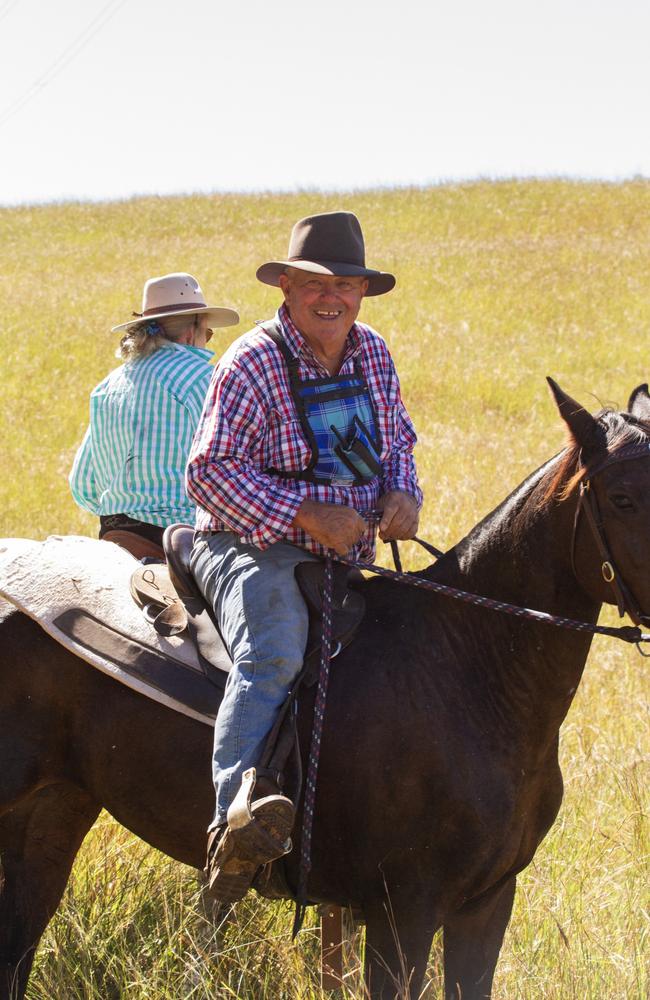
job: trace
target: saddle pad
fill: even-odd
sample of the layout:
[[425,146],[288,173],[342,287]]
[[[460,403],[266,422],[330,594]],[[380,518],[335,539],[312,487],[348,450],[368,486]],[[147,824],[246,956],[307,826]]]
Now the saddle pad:
[[82,536],[51,536],[42,542],[25,539],[0,539],[0,595],[34,620],[59,643],[89,664],[143,695],[212,727],[224,687],[206,677],[194,646],[181,635],[166,637],[159,635],[145,619],[130,597],[129,580],[137,561],[129,552],[112,543]]

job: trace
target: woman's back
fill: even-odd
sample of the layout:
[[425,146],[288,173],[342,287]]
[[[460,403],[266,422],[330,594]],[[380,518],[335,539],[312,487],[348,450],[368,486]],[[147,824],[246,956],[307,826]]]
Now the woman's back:
[[[125,363],[107,375],[90,395],[90,424],[77,454],[69,478],[72,495],[80,506],[100,517],[100,537],[122,544],[136,555],[160,555],[163,529],[176,522],[193,523],[195,510],[184,489],[185,467],[192,439],[199,421],[212,370],[209,362],[213,354],[205,347],[212,334],[211,326],[230,326],[240,321],[237,313],[231,309],[207,305],[197,280],[187,273],[173,273],[145,282],[141,313],[112,330],[124,332],[117,354]],[[135,537],[147,540],[144,549]]]
[[194,432],[197,426],[212,370],[209,362],[212,352],[198,347],[169,343],[146,357],[124,364],[110,373],[91,393],[89,430],[73,466],[70,482],[73,495],[80,505],[101,516],[123,513],[148,523],[164,526],[181,521],[192,523],[195,509],[184,490],[184,467]]

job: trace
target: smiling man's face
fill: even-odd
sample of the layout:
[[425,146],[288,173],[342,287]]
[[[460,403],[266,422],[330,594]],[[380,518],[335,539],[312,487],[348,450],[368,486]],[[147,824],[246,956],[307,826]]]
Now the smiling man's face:
[[357,276],[339,276],[319,274],[288,267],[287,273],[280,276],[280,284],[292,321],[313,350],[315,355],[329,367],[337,357],[341,361],[346,338],[359,312],[362,300],[368,286],[367,279]]

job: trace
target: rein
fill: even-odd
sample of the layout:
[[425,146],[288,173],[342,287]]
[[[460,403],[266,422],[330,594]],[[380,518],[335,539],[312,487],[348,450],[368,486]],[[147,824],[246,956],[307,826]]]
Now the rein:
[[[390,570],[371,563],[361,562],[334,555],[330,550],[325,558],[325,572],[323,593],[321,657],[304,800],[298,887],[292,937],[296,936],[302,925],[307,904],[307,882],[311,866],[311,845],[318,766],[331,658],[333,567],[334,560],[355,569],[368,571],[399,583],[434,592],[450,598],[490,610],[565,629],[609,636],[636,645],[642,656],[649,656],[640,649],[640,644],[650,642],[650,633],[642,632],[638,625],[644,618],[636,601],[618,573],[612,561],[595,495],[591,488],[591,478],[614,462],[650,456],[650,448],[647,444],[628,446],[609,453],[606,458],[592,467],[585,466],[574,522],[571,546],[571,564],[575,576],[575,545],[580,512],[584,512],[594,536],[602,562],[601,571],[606,582],[612,585],[620,615],[628,613],[636,625],[612,627],[584,622],[500,601],[403,572],[397,542],[390,543],[396,570]],[[378,510],[360,512],[369,525],[377,525],[383,513]],[[437,558],[444,554],[417,536],[413,539]]]
[[[581,485],[580,501],[576,510],[571,548],[572,567],[575,576],[574,556],[577,526],[580,512],[583,507],[593,531],[603,563],[601,568],[604,579],[614,587],[620,615],[627,612],[634,622],[634,626],[609,627],[579,621],[489,598],[403,572],[396,541],[390,543],[396,570],[389,570],[374,564],[360,562],[337,556],[331,557],[340,563],[406,584],[435,592],[456,600],[526,619],[573,630],[605,635],[636,645],[650,642],[650,633],[643,633],[637,624],[643,619],[636,602],[614,566],[605,537],[599,510],[594,516],[593,505],[597,501],[589,485],[593,476],[615,462],[650,456],[650,448],[647,444],[628,446],[609,453],[602,461],[592,467],[585,466],[585,476]],[[362,516],[371,524],[379,523],[382,513],[378,510],[362,511]],[[444,554],[438,549],[416,536],[413,540],[438,558]]]
[[644,633],[636,626],[626,626],[612,627],[596,625],[519,606],[478,595],[444,584],[424,579],[413,574],[386,569],[375,564],[359,562],[341,557],[336,557],[337,562],[392,579],[396,582],[432,591],[463,602],[526,619],[553,625],[567,629],[605,635],[617,638],[629,643],[636,644],[650,641],[650,633]]

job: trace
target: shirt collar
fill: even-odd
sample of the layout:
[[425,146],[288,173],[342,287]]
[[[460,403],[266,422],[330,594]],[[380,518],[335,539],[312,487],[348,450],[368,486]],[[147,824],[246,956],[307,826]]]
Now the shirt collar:
[[187,345],[191,351],[195,353],[202,358],[208,362],[214,356],[215,352],[210,349],[206,348],[201,348],[189,345]]
[[193,345],[173,343],[171,345],[172,347],[187,350],[208,361],[214,356],[214,352],[210,349],[197,347]]
[[[285,302],[277,310],[276,319],[280,324],[286,341],[293,355],[298,358],[304,356],[313,363],[322,367],[315,357],[309,345],[291,319]],[[360,327],[354,322],[349,332],[346,341],[342,365],[349,359],[355,356],[361,351],[362,343]]]

